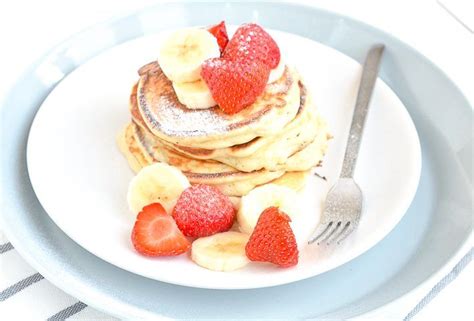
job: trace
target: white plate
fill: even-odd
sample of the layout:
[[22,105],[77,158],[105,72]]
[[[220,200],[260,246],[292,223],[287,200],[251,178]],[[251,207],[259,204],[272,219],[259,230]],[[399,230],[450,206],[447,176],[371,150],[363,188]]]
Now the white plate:
[[[115,141],[116,134],[130,120],[127,103],[132,84],[137,78],[136,70],[142,65],[154,59],[164,33],[137,39],[111,49],[82,65],[59,84],[44,102],[36,116],[30,132],[27,151],[28,168],[32,184],[41,203],[54,222],[71,238],[90,252],[115,265],[140,275],[166,282],[195,287],[229,289],[266,287],[295,281],[316,275],[336,267],[363,253],[383,238],[399,221],[409,206],[417,188],[421,166],[421,156],[419,142],[415,127],[402,103],[388,86],[379,79],[376,85],[362,143],[355,177],[364,193],[364,206],[359,228],[339,247],[302,246],[299,265],[289,269],[280,269],[269,265],[253,263],[241,270],[229,273],[212,272],[197,266],[187,257],[150,259],[137,254],[131,246],[130,233],[134,218],[127,208],[126,193],[128,183],[133,175],[126,161],[117,149]],[[318,222],[321,205],[328,187],[336,178],[340,167],[362,67],[357,62],[335,50],[303,37],[276,31],[271,33],[280,46],[284,59],[299,70],[313,94],[315,102],[328,122],[334,136],[320,173],[328,178],[328,184],[314,177],[302,194],[304,209],[299,226],[303,226],[297,233],[301,244]]]

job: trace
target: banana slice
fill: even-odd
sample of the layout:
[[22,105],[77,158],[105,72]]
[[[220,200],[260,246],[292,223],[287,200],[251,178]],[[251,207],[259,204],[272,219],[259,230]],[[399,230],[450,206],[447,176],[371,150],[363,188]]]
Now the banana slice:
[[159,51],[158,62],[165,75],[172,81],[177,82],[192,82],[200,79],[201,65],[206,59],[220,57],[220,50],[216,38],[205,29],[184,29],[178,30],[171,34],[167,40],[165,40]]
[[275,68],[270,71],[269,78],[267,82],[267,84],[272,83],[276,81],[281,78],[285,70],[285,66],[286,66],[282,59],[281,58],[279,64]]
[[190,184],[187,178],[181,171],[174,167],[163,163],[155,163],[141,169],[131,181],[129,185],[127,197],[128,204],[130,208],[134,213],[138,213],[147,205],[158,201],[166,209],[167,213],[171,212],[177,200],[181,194]]
[[210,270],[217,271],[232,271],[241,268],[250,262],[249,261],[245,252],[245,247],[250,236],[242,233],[231,231],[228,232],[220,233],[210,236],[197,239],[192,244],[192,252],[191,257],[194,262],[199,265]]
[[195,82],[191,82],[181,83],[173,82],[173,87],[177,96],[178,100],[189,109],[204,109],[212,107],[216,105],[216,103],[212,96],[210,91],[206,83],[201,79]]
[[273,206],[277,207],[288,215],[293,219],[297,215],[301,212],[299,206],[300,202],[297,194],[293,189],[283,186],[275,184],[267,184],[256,188],[250,192],[246,196],[242,196],[240,208],[237,214],[237,218],[241,231],[248,234],[252,233],[256,225],[260,215],[266,208]]

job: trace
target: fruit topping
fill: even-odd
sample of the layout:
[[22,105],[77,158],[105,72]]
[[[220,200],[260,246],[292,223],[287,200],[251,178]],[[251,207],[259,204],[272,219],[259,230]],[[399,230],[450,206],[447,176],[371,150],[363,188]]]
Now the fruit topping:
[[200,79],[201,64],[207,59],[211,58],[220,57],[220,50],[216,38],[206,30],[195,28],[183,29],[176,31],[167,38],[163,43],[160,49],[158,57],[158,62],[165,75],[173,82],[192,82]]
[[251,234],[253,231],[257,223],[260,216],[265,209],[273,206],[278,208],[290,216],[290,218],[295,218],[300,212],[299,206],[300,202],[297,193],[292,189],[287,187],[274,184],[266,184],[256,188],[241,198],[241,204],[237,216],[237,220],[240,226],[240,230],[245,233]]
[[235,210],[228,196],[221,193],[217,188],[206,185],[195,185],[188,188],[182,193],[177,202],[172,214],[179,228],[186,236],[195,237],[201,237],[211,235],[229,230],[233,224],[235,216]]
[[269,207],[261,214],[256,226],[246,246],[246,256],[252,261],[269,262],[277,265],[281,267],[290,267],[298,264],[298,250],[295,236],[289,224],[291,220],[286,214],[275,207]]
[[190,243],[178,228],[172,217],[168,215],[162,205],[158,203],[154,203],[144,207],[142,211],[138,215],[135,224],[133,228],[131,237],[133,245],[138,252],[147,256],[170,256],[179,255],[186,252],[191,247]]
[[249,23],[243,25],[238,28],[227,45],[223,54],[223,57],[233,60],[238,60],[253,61],[257,60],[262,62],[272,69],[277,67],[280,61],[280,51],[278,46],[272,37],[260,26],[254,23]]
[[195,82],[191,82],[181,83],[173,82],[173,87],[175,91],[177,97],[180,103],[184,105],[190,109],[204,109],[212,107],[216,105],[211,93],[206,83],[201,79]]
[[171,212],[177,200],[181,194],[190,184],[186,176],[177,168],[164,163],[155,163],[141,169],[131,181],[129,185],[127,197],[128,204],[133,213],[136,214],[142,210],[144,206],[155,202],[159,202],[165,208],[167,212]]
[[215,101],[224,112],[228,114],[234,114],[255,102],[258,96],[264,91],[270,72],[270,68],[264,64],[257,61],[234,61],[226,59],[215,58],[207,60],[203,63],[201,74],[209,88]]
[[223,52],[226,46],[229,41],[228,35],[226,30],[226,26],[224,21],[219,22],[221,23],[208,27],[208,29],[207,29],[217,40],[221,53]]

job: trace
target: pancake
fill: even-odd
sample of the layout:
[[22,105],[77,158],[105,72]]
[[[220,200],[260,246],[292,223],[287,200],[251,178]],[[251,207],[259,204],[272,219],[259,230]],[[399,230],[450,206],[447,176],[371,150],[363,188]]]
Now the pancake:
[[[293,155],[304,149],[314,141],[317,134],[325,131],[325,123],[317,113],[315,108],[302,82],[299,82],[300,92],[300,106],[294,119],[288,124],[277,135],[262,137],[258,137],[259,142],[251,141],[251,142],[222,149],[210,150],[203,150],[208,152],[206,153],[197,152],[198,156],[189,150],[199,150],[185,147],[170,143],[157,137],[150,133],[139,113],[136,98],[136,84],[133,89],[130,98],[130,108],[133,120],[137,124],[143,129],[143,132],[147,132],[148,145],[154,145],[163,148],[163,144],[169,150],[190,157],[188,158],[208,160],[211,159],[230,166],[241,171],[250,172],[264,168],[270,170],[275,170],[286,169],[284,165],[288,158]],[[307,157],[303,160],[300,156],[298,162],[293,161],[291,164],[298,164],[297,168],[307,168],[318,163],[321,158]],[[325,150],[324,142],[319,140],[321,148]],[[199,162],[193,161],[191,166],[196,167]],[[211,163],[213,169],[220,166],[212,163]],[[237,157],[234,155],[247,155],[247,157]],[[321,155],[321,151],[314,154]],[[288,170],[294,170],[290,166]]]
[[307,180],[311,173],[308,169],[308,171],[303,171],[287,172],[282,176],[268,183],[270,183],[275,184],[283,186],[288,187],[296,191],[298,191],[302,189],[306,184]]
[[132,120],[118,137],[119,148],[126,157],[132,169],[137,172],[142,168],[156,162],[164,162],[181,170],[192,184],[204,184],[217,186],[225,195],[239,197],[245,195],[257,186],[270,183],[280,184],[298,190],[304,186],[310,169],[315,166],[320,166],[330,138],[326,123],[320,115],[300,77],[293,69],[286,67],[282,76],[276,81],[267,85],[264,92],[253,104],[234,115],[227,115],[217,107],[198,110],[192,110],[179,103],[171,83],[162,72],[157,62],[153,62],[139,69],[140,80],[132,87],[129,107]]
[[[259,171],[252,173],[243,173],[236,171],[216,173],[195,173],[183,171],[192,184],[205,184],[212,185],[218,188],[225,194],[229,196],[235,196],[239,197],[244,195],[257,186],[264,184],[284,175],[283,171],[277,172]],[[133,124],[129,124],[124,129],[117,137],[118,145],[121,151],[125,156],[129,164],[133,171],[137,172],[142,168],[158,161],[143,152],[142,148],[135,138],[133,134],[134,129]]]
[[[288,146],[289,149],[294,147],[294,152],[287,156],[287,151],[273,148],[265,149],[261,154],[257,153],[253,156],[241,159],[237,158],[231,159],[226,159],[226,162],[214,160],[209,160],[195,159],[183,154],[164,144],[162,140],[158,139],[148,131],[134,124],[130,125],[133,127],[133,133],[138,144],[142,148],[143,152],[158,161],[164,162],[177,167],[184,172],[200,174],[207,174],[226,173],[226,177],[232,173],[233,179],[254,173],[259,172],[263,169],[270,171],[302,171],[307,170],[321,162],[327,148],[327,141],[329,137],[326,124],[319,116],[314,121],[309,123],[309,126],[316,128],[317,135],[302,146]],[[309,131],[304,131],[302,135],[307,133]]]
[[133,122],[138,125],[144,129],[148,130],[148,128],[142,117],[138,108],[137,95],[138,83],[139,82],[135,83],[132,89],[129,99],[129,109]]
[[[256,137],[248,142],[228,147],[216,149],[207,149],[183,146],[169,142],[165,140],[161,139],[162,143],[172,148],[181,153],[197,159],[212,159],[218,157],[226,157],[230,156],[237,157],[243,157],[251,155],[259,148],[268,143],[268,141],[261,137]],[[137,92],[138,82],[132,88],[129,101],[129,107],[133,122],[148,132],[149,130],[139,111],[137,100]],[[301,114],[301,106],[300,108],[295,118]]]
[[[308,132],[302,132],[300,127],[303,122],[308,124],[308,114],[317,112],[310,102],[310,97],[307,97],[307,91],[302,82],[299,82],[300,92],[300,105],[297,113],[294,119],[281,130],[278,134],[271,136],[257,137],[250,141],[245,143],[232,146],[226,148],[214,149],[193,148],[171,143],[162,139],[162,143],[172,148],[181,153],[193,158],[202,159],[213,159],[223,161],[225,164],[225,159],[237,157],[239,158],[246,157],[253,155],[266,146],[273,144],[277,140],[284,142],[286,146],[282,144],[275,146],[281,150],[286,151],[286,158],[296,151],[285,148],[289,145],[292,146],[307,144],[316,136],[315,128],[307,128]],[[139,125],[146,130],[149,130],[139,112],[136,97],[136,84],[132,90],[130,98],[130,110],[134,121]]]
[[[295,190],[299,190],[304,186],[310,171],[304,172],[288,172],[277,178],[272,179],[268,176],[254,176],[247,179],[234,182],[230,182],[217,184],[212,184],[211,180],[213,176],[206,176],[197,177],[191,173],[185,173],[192,184],[200,183],[213,185],[219,189],[225,194],[229,196],[239,197],[245,195],[254,188],[263,184],[270,183],[286,186]],[[131,168],[134,172],[138,172],[142,168],[157,161],[147,156],[141,150],[136,141],[133,134],[133,127],[129,124],[117,135],[117,143],[121,152],[124,154]],[[233,198],[233,201],[237,204],[239,198]]]
[[156,61],[145,66],[140,69],[140,79],[137,87],[138,109],[147,128],[156,136],[165,141],[182,146],[215,150],[249,142],[257,137],[273,135],[278,132],[296,116],[300,105],[299,75],[293,70],[286,67],[282,77],[275,82],[267,85],[265,90],[253,104],[236,114],[228,115],[221,111],[217,106],[208,109],[192,110],[179,103],[171,83],[163,73]]
[[[133,136],[134,142],[139,149],[144,158],[151,162],[163,162],[176,167],[182,171],[187,176],[191,183],[197,183],[213,185],[235,185],[232,189],[240,192],[229,193],[229,195],[234,195],[242,193],[258,185],[266,183],[285,174],[283,170],[272,171],[262,170],[250,172],[243,172],[239,171],[234,168],[216,161],[208,160],[200,160],[189,158],[176,152],[164,145],[162,145],[157,141],[151,139],[151,135],[145,132],[138,126],[132,123],[127,130],[127,136]],[[253,187],[244,187],[249,185],[253,185]]]
[[272,168],[272,170],[299,171],[306,171],[312,168],[312,167],[321,166],[323,158],[327,150],[328,146],[328,142],[332,137],[327,130],[326,124],[324,126],[324,130],[321,131],[310,144],[303,149],[292,155],[284,164],[280,164]]
[[302,171],[307,170],[316,165],[322,160],[327,148],[327,141],[329,137],[327,134],[327,127],[325,122],[321,117],[317,116],[308,120],[303,126],[297,127],[293,130],[285,134],[281,137],[277,137],[274,142],[265,146],[249,157],[241,158],[217,158],[216,160],[231,166],[242,171],[250,171],[264,168],[271,171],[277,170],[294,171]]
[[316,165],[322,160],[327,148],[327,142],[330,137],[325,122],[318,114],[314,115],[308,113],[307,121],[300,126],[296,126],[287,132],[275,136],[275,140],[258,150],[250,156],[245,158],[227,157],[222,157],[212,160],[197,159],[185,154],[154,136],[147,130],[137,126],[135,128],[137,139],[145,147],[145,152],[151,154],[156,160],[167,162],[178,167],[184,171],[214,173],[235,171],[252,172],[262,169],[273,171],[305,171]]
[[116,138],[117,144],[119,149],[126,158],[131,169],[137,174],[142,168],[147,166],[153,163],[153,159],[150,157],[147,158],[145,154],[141,152],[141,151],[133,135],[132,130],[129,123],[118,134]]

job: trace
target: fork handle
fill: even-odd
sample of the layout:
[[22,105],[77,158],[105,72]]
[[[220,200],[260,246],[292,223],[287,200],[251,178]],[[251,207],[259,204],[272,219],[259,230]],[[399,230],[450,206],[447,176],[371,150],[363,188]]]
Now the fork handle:
[[376,44],[369,50],[364,64],[353,116],[345,153],[340,178],[352,178],[353,176],[362,136],[367,113],[374,86],[376,81],[380,63],[384,49],[384,44]]

